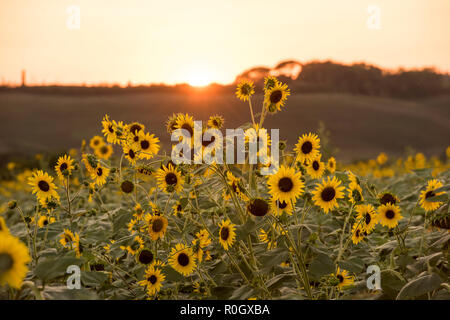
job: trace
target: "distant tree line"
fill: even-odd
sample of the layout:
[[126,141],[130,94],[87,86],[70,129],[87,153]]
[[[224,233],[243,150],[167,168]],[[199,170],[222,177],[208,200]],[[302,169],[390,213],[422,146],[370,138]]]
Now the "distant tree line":
[[[287,83],[294,93],[314,93],[325,92],[348,93],[366,95],[386,96],[409,99],[427,97],[445,94],[450,94],[450,75],[437,72],[434,68],[426,68],[414,70],[405,70],[387,71],[375,66],[362,63],[356,63],[349,66],[331,61],[314,61],[306,63],[301,63],[295,60],[287,60],[280,63],[273,68],[262,66],[248,69],[236,77],[236,82],[242,78],[252,79],[258,88],[262,88],[265,76],[272,75],[279,77],[282,81]],[[0,91],[14,90],[36,94],[87,95],[121,94],[154,92],[163,93],[178,93],[187,94],[206,89],[192,87],[187,84],[181,84],[172,86],[161,84],[154,84],[134,86],[130,85],[123,87],[116,85],[101,84],[94,86],[67,86],[61,85],[39,86],[26,86],[18,87],[0,86]],[[227,86],[216,84],[208,85],[208,93],[232,93],[235,89],[235,83]]]

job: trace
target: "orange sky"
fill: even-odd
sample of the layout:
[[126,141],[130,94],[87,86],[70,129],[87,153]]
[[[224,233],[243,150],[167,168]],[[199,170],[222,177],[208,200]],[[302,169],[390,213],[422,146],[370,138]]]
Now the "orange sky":
[[[146,0],[0,0],[0,80],[16,83],[20,81],[20,69],[27,69],[28,83],[83,83],[90,84],[102,82],[125,84],[129,81],[136,83],[175,83],[186,82],[201,84],[209,82],[231,83],[237,74],[250,67],[261,65],[272,66],[284,59],[296,59],[302,61],[330,59],[346,63],[364,61],[388,68],[434,66],[444,72],[450,71],[450,0],[305,0],[279,0],[275,1],[257,0],[170,0],[166,1]],[[381,10],[381,30],[371,30],[366,25],[369,15],[366,8],[370,5],[378,5]],[[69,5],[79,5],[81,16],[80,30],[69,30],[66,25],[69,15],[66,11]]]

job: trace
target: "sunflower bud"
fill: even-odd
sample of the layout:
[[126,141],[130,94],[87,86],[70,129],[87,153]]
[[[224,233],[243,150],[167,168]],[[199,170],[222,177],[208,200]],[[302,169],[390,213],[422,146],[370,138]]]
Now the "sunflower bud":
[[17,206],[17,202],[16,200],[12,200],[8,202],[8,208],[12,210],[16,208]]

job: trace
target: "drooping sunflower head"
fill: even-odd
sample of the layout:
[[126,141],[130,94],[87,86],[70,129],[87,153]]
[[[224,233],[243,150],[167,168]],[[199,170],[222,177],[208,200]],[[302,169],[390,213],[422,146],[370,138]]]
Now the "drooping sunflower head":
[[153,175],[154,173],[154,169],[150,166],[142,165],[140,165],[135,168],[137,175],[138,178],[144,181],[149,181]]
[[221,129],[224,123],[225,122],[223,117],[220,115],[213,115],[212,117],[211,115],[207,123],[207,124],[210,128]]
[[27,265],[31,260],[27,246],[24,244],[17,238],[6,232],[0,232],[0,286],[8,284],[11,288],[20,289],[23,281],[28,270]]
[[348,271],[343,269],[344,270],[340,270],[339,266],[336,271],[335,276],[338,281],[338,285],[337,285],[340,290],[353,284],[354,282],[354,277],[349,275]]
[[265,199],[261,198],[254,198],[249,201],[247,205],[247,211],[251,214],[256,217],[261,217],[266,215],[270,213],[270,208],[269,204]]
[[399,221],[403,218],[401,214],[401,212],[400,207],[394,204],[388,203],[387,204],[379,206],[378,209],[378,218],[381,225],[389,227],[389,228],[393,228],[397,226]]
[[378,195],[378,199],[381,205],[385,205],[390,203],[392,204],[396,204],[399,202],[400,202],[398,198],[395,194],[385,191],[387,192],[383,192]]
[[129,180],[125,180],[120,184],[120,188],[121,192],[125,193],[126,194],[131,194],[134,190],[135,188],[134,183]]
[[321,155],[320,155],[308,163],[306,170],[309,176],[313,179],[317,179],[322,177],[325,171],[325,163],[321,161]]
[[264,78],[264,90],[265,92],[271,89],[276,86],[279,82],[279,81],[276,77],[272,76],[268,76]]
[[183,114],[179,113],[177,114],[172,114],[168,119],[166,123],[166,129],[169,134],[170,134],[175,130],[177,129],[177,121],[178,117],[182,115]]
[[290,90],[289,90],[287,85],[277,81],[275,85],[271,88],[265,91],[265,95],[264,102],[267,108],[270,113],[275,113],[282,110],[281,109],[284,105],[287,98],[290,94]]
[[62,247],[67,247],[71,245],[75,239],[75,237],[73,233],[68,229],[64,229],[63,232],[64,233],[60,235],[60,239],[59,242],[64,246]]
[[297,160],[303,163],[309,161],[311,161],[316,158],[319,154],[320,144],[320,139],[316,134],[310,133],[308,134],[304,134],[299,138],[294,150],[296,152]]
[[219,224],[219,241],[225,250],[228,250],[230,246],[231,247],[235,240],[236,235],[235,230],[235,225],[231,223],[232,222],[228,219],[226,220],[222,220]]
[[294,168],[281,165],[278,170],[276,174],[269,176],[267,184],[268,184],[269,192],[272,196],[274,198],[278,200],[287,202],[294,201],[304,192],[304,183],[301,178],[301,172],[296,172]]
[[65,155],[60,157],[59,156],[57,163],[55,167],[55,170],[60,180],[64,180],[66,178],[71,175],[72,171],[74,168],[73,161],[74,160],[70,158],[70,156]]
[[141,132],[142,132],[145,130],[145,126],[142,124],[138,122],[134,122],[125,126],[126,131],[130,133],[131,135],[136,136]]
[[340,185],[341,183],[336,177],[328,178],[323,179],[321,184],[317,184],[317,186],[313,193],[313,197],[312,198],[315,204],[321,208],[326,213],[335,208],[339,207],[337,200],[344,197],[344,187]]
[[419,199],[419,202],[421,206],[425,211],[429,212],[434,211],[440,207],[444,202],[440,201],[431,201],[433,197],[439,196],[444,194],[445,192],[446,191],[437,192],[436,190],[443,187],[443,184],[439,181],[435,179],[428,181],[427,186],[425,190],[421,191]]
[[176,271],[185,276],[189,276],[194,270],[196,266],[195,256],[194,256],[191,248],[187,247],[183,244],[180,243],[175,246],[176,247],[171,249],[171,251],[169,259],[169,263],[172,267]]
[[150,249],[146,248],[141,248],[143,249],[139,250],[135,257],[137,262],[144,265],[150,265],[153,261],[154,263],[154,258],[155,258],[153,253]]
[[267,249],[269,250],[273,249],[277,247],[277,243],[276,238],[272,231],[265,231],[264,229],[260,229],[260,231],[258,235],[259,240],[267,245]]
[[196,238],[199,239],[199,244],[201,248],[204,248],[211,244],[211,240],[209,237],[209,231],[208,233],[207,229],[201,229],[200,231],[196,233]]
[[363,240],[364,240],[365,235],[366,233],[361,223],[355,222],[352,228],[352,242],[355,244],[357,244]]
[[125,157],[128,161],[130,164],[135,165],[139,157],[139,149],[138,149],[133,145],[124,145],[123,148],[123,152]]
[[250,97],[255,93],[254,89],[255,87],[253,82],[249,80],[243,80],[239,81],[236,92],[236,96],[241,100],[244,101],[248,101]]
[[94,172],[97,167],[99,163],[98,159],[93,155],[84,153],[82,156],[82,161],[84,164],[88,172],[91,174]]
[[168,193],[174,192],[178,193],[182,191],[184,181],[181,176],[181,172],[176,168],[175,169],[170,163],[167,167],[163,165],[162,168],[157,171],[156,175],[158,183],[158,187],[162,190]]

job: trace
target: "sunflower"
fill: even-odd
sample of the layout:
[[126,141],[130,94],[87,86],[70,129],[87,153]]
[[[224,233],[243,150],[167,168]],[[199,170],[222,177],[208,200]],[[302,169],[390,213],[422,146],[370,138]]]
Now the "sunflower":
[[236,91],[236,95],[240,100],[244,101],[248,101],[251,96],[255,93],[254,89],[255,87],[253,82],[249,80],[241,80],[238,85]]
[[91,173],[91,177],[94,181],[95,184],[100,186],[106,183],[106,180],[110,172],[110,170],[109,168],[98,165],[94,172]]
[[37,170],[39,171],[34,172],[32,176],[28,179],[28,183],[32,188],[32,193],[35,194],[41,203],[45,203],[47,200],[51,200],[52,197],[59,200],[59,196],[56,191],[57,187],[53,182],[53,178],[49,175],[41,170]]
[[390,192],[386,192],[388,191],[381,193],[378,195],[378,199],[381,205],[385,205],[390,203],[392,204],[396,204],[400,201],[396,195]]
[[178,129],[182,129],[187,131],[187,133],[185,132],[181,132],[179,137],[181,141],[182,137],[186,138],[184,139],[189,139],[193,145],[194,137],[194,122],[193,117],[188,115],[189,114],[180,114],[177,118],[175,128]]
[[20,289],[28,270],[27,265],[31,260],[27,246],[21,242],[18,238],[4,232],[0,232],[0,285],[8,285],[13,288]]
[[212,117],[211,115],[208,121],[207,124],[210,128],[218,129],[221,129],[224,123],[225,122],[223,117],[219,115],[213,115]]
[[148,214],[147,216],[146,214],[146,222],[148,226],[148,231],[150,236],[153,241],[155,241],[163,237],[164,237],[168,224],[168,220],[164,217],[160,215],[154,214],[156,215],[152,215]]
[[123,152],[126,158],[130,164],[135,165],[138,158],[139,149],[138,149],[131,145],[127,145],[123,146]]
[[247,203],[247,211],[251,214],[256,217],[263,217],[268,214],[270,213],[270,207],[268,202],[262,198],[254,198]]
[[138,284],[147,288],[147,291],[148,295],[153,295],[161,290],[162,284],[162,283],[165,279],[165,275],[162,273],[160,269],[153,267],[155,266],[151,266],[146,269],[145,273],[144,280],[138,282]]
[[337,285],[339,289],[340,290],[344,288],[353,284],[354,282],[354,277],[349,275],[347,270],[340,270],[340,268],[338,266],[336,273],[334,274],[338,281],[338,285]]
[[75,237],[73,233],[68,229],[64,229],[63,232],[60,237],[61,238],[59,241],[63,247],[67,247],[69,246],[71,247],[73,242],[75,239]]
[[203,248],[204,248],[211,244],[211,240],[209,237],[209,231],[208,233],[207,229],[201,229],[200,231],[196,233],[196,238],[200,240],[200,247]]
[[176,271],[185,276],[189,276],[194,270],[196,266],[196,262],[191,248],[186,247],[184,244],[178,243],[180,244],[176,244],[175,248],[172,248],[169,259],[169,263],[172,267]]
[[141,248],[143,249],[139,250],[135,257],[137,262],[142,264],[144,265],[148,265],[155,261],[154,260],[155,256],[151,250],[147,248]]
[[330,157],[327,162],[327,165],[326,169],[332,174],[335,172],[336,168],[336,161],[334,157]]
[[95,155],[99,158],[104,160],[108,160],[111,156],[113,153],[113,149],[112,145],[108,144],[104,144],[94,150]]
[[267,108],[270,113],[276,113],[277,111],[281,111],[281,109],[284,105],[287,98],[290,94],[290,90],[289,90],[287,85],[277,81],[270,89],[265,90],[264,103],[266,104]]
[[267,249],[269,250],[274,249],[277,247],[277,243],[273,236],[273,233],[269,231],[270,232],[266,232],[264,229],[260,229],[260,233],[258,235],[260,241],[267,244]]
[[281,165],[278,170],[276,174],[269,176],[267,183],[268,184],[269,192],[272,196],[274,198],[278,200],[287,202],[291,201],[295,201],[304,191],[304,183],[301,179],[301,172],[296,172],[294,168]]
[[177,120],[180,115],[183,115],[180,113],[176,114],[172,114],[168,119],[166,123],[166,129],[169,134],[173,134],[171,133],[178,128],[176,126],[177,124]]
[[38,220],[38,224],[39,228],[43,228],[43,227],[47,226],[47,225],[55,222],[55,218],[53,217],[48,217],[45,215],[41,215]]
[[136,136],[140,133],[144,131],[146,126],[138,122],[134,122],[127,125],[126,126],[126,131],[130,133],[131,135]]
[[142,220],[144,216],[144,211],[139,203],[135,205],[134,209],[134,213],[133,215],[136,219],[138,221]]
[[364,198],[362,194],[362,189],[358,183],[352,182],[351,182],[347,190],[348,190],[348,196],[350,203],[355,204],[359,203],[364,201]]
[[[237,195],[244,201],[248,201],[248,198],[246,194],[246,191],[243,186],[241,179],[237,177],[235,177],[231,171],[227,171],[226,176],[226,180],[228,185],[232,191],[233,192]],[[228,188],[226,188],[225,197],[224,197],[227,201],[229,198],[229,192]]]
[[425,211],[430,212],[435,210],[439,208],[443,203],[444,202],[436,201],[429,201],[428,199],[432,197],[441,195],[445,193],[444,191],[440,192],[435,192],[435,190],[440,188],[444,185],[439,181],[435,179],[428,181],[427,186],[425,190],[421,191],[419,199],[419,202],[421,206]]
[[57,165],[56,163],[55,170],[59,178],[63,181],[66,177],[70,176],[72,171],[74,168],[73,164],[73,160],[69,157],[71,156],[64,155],[64,156],[58,158]]
[[179,201],[177,201],[172,207],[174,215],[179,216],[183,214],[183,207],[181,202]]
[[154,171],[154,169],[149,166],[144,165],[140,165],[135,168],[137,175],[138,178],[144,181],[149,181],[153,175]]
[[226,220],[222,220],[222,222],[218,224],[220,228],[219,233],[219,241],[225,250],[227,250],[231,247],[235,240],[236,235],[235,230],[235,225],[231,223],[232,222],[228,219]]
[[378,209],[378,215],[380,224],[387,227],[392,228],[396,227],[398,225],[398,221],[403,218],[400,212],[401,212],[400,208],[396,205],[389,203],[388,204],[379,206]]
[[321,159],[321,155],[318,156],[318,157],[308,163],[306,170],[309,176],[313,179],[318,179],[322,177],[325,171],[325,163],[320,161]]
[[0,234],[4,233],[5,234],[9,234],[9,230],[3,217],[0,216]]
[[199,239],[193,239],[191,245],[192,252],[195,258],[198,262],[199,264],[202,262],[203,258],[204,252],[201,246],[200,241]]
[[160,148],[159,144],[159,138],[155,137],[154,134],[144,133],[142,130],[137,136],[139,140],[134,143],[134,148],[135,146],[136,150],[140,150],[139,157],[141,159],[150,159],[154,157],[158,152]]
[[361,224],[365,232],[369,233],[373,230],[375,226],[378,222],[378,216],[373,206],[369,204],[365,205],[361,204],[362,205],[357,205],[355,209],[356,209],[357,215],[356,219],[361,222]]
[[107,142],[112,143],[114,144],[119,142],[116,130],[117,130],[117,123],[113,120],[109,120],[109,116],[105,115],[102,121],[102,127],[103,127],[102,131],[103,133],[106,138]]
[[132,193],[135,189],[135,187],[134,183],[128,180],[124,180],[120,185],[120,189],[124,194],[128,194]]
[[105,143],[103,138],[97,135],[96,135],[90,139],[89,146],[94,150],[101,146]]
[[264,91],[270,90],[271,89],[279,83],[278,79],[276,77],[272,76],[266,76],[264,80]]
[[299,138],[294,150],[296,152],[297,160],[303,163],[306,161],[312,161],[319,155],[320,141],[319,137],[316,134],[310,133],[308,134],[304,134]]
[[175,168],[170,164],[168,164],[168,167],[164,166],[156,172],[157,181],[158,183],[158,187],[162,190],[168,193],[174,192],[179,193],[183,190],[183,180],[180,171],[176,168]]
[[96,157],[90,154],[85,154],[85,152],[82,156],[82,161],[84,164],[88,172],[91,174],[94,172],[98,165],[98,161]]
[[357,244],[363,240],[366,233],[361,223],[355,222],[352,228],[352,242],[355,244]]
[[254,143],[256,144],[257,155],[260,156],[265,156],[269,154],[269,147],[271,144],[271,140],[270,136],[265,128],[259,128],[259,124],[255,124],[250,128],[246,130],[244,134],[245,136],[245,141],[247,144]]
[[135,237],[131,245],[125,246],[120,246],[120,249],[125,250],[132,255],[136,255],[138,252],[144,248],[144,240],[139,236],[135,236]]
[[344,187],[339,185],[342,183],[335,177],[332,178],[328,177],[323,179],[321,184],[317,184],[317,188],[313,191],[313,195],[312,199],[316,205],[320,207],[327,213],[331,210],[339,206],[337,200],[344,197]]
[[270,201],[270,211],[274,214],[278,216],[282,214],[284,212],[288,214],[288,215],[292,215],[293,209],[292,202],[290,201],[281,201],[276,199],[272,197]]

